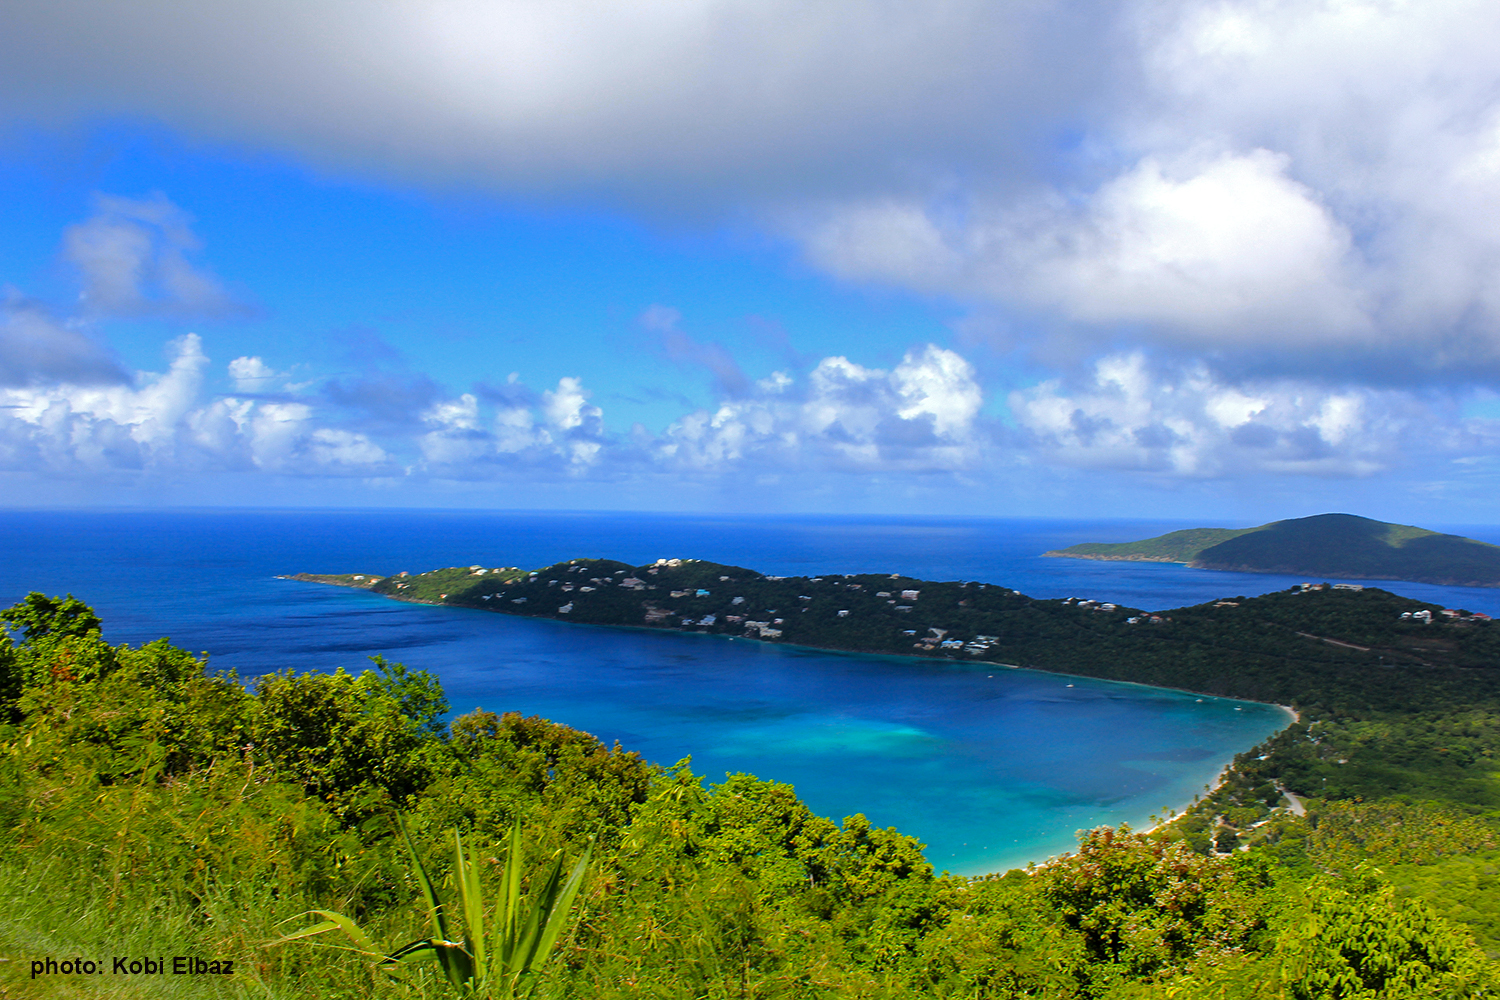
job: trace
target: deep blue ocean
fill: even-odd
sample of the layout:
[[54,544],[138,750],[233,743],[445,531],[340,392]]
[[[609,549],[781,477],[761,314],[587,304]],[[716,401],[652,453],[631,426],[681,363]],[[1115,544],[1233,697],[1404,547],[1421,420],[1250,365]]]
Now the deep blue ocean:
[[[856,812],[921,838],[934,865],[964,874],[1002,870],[1068,850],[1078,829],[1105,823],[1142,825],[1150,814],[1186,803],[1235,755],[1288,723],[1284,711],[1270,706],[1052,674],[904,658],[839,655],[728,638],[573,625],[393,602],[362,592],[275,579],[294,572],[419,572],[453,564],[540,566],[576,557],[608,557],[638,564],[664,557],[700,558],[783,575],[896,571],[922,579],[991,581],[1040,598],[1079,596],[1154,610],[1285,588],[1294,578],[1191,570],[1177,565],[1041,558],[1042,552],[1084,541],[1128,541],[1194,525],[1175,522],[432,511],[197,510],[136,512],[0,512],[0,550],[5,553],[0,601],[10,603],[32,590],[75,594],[98,609],[110,640],[135,644],[164,636],[249,679],[276,670],[361,670],[375,652],[438,674],[457,714],[475,707],[544,715],[669,764],[691,755],[693,770],[713,782],[736,770],[791,784],[817,812],[839,819]],[[1425,600],[1500,615],[1500,591],[1382,582],[1378,586]],[[1447,526],[1443,529],[1500,543],[1497,527]]]

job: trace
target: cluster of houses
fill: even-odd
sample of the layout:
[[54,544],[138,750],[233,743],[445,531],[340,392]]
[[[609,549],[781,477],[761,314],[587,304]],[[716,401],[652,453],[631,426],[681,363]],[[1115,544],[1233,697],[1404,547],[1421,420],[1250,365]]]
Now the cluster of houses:
[[772,639],[782,637],[783,629],[772,627],[783,623],[783,619],[775,619],[771,621],[745,621],[744,625],[747,631],[754,634],[763,639]]
[[[994,644],[999,643],[999,637],[990,635],[977,635],[971,639],[950,638],[947,629],[929,628],[931,635],[923,637],[912,644],[914,648],[925,652],[944,651],[956,653],[961,652],[973,655],[981,655],[990,651]],[[914,630],[908,630],[902,634],[915,635]]]
[[[484,568],[478,565],[473,565],[469,567],[470,575],[477,576],[483,576],[487,574],[500,574],[507,569],[515,571],[518,567],[498,568]],[[405,576],[407,574],[403,573],[399,575]]]
[[[1485,622],[1493,620],[1491,615],[1478,612],[1468,613],[1461,609],[1444,609],[1439,613],[1444,617],[1455,622],[1467,622],[1478,621]],[[1430,624],[1434,619],[1431,611],[1426,608],[1416,612],[1404,612],[1400,615],[1398,620],[1404,620],[1419,621],[1425,624]]]
[[1079,599],[1071,597],[1063,600],[1063,605],[1073,605],[1079,608],[1092,609],[1096,611],[1109,612],[1116,611],[1118,607],[1115,603],[1099,602],[1087,599]]

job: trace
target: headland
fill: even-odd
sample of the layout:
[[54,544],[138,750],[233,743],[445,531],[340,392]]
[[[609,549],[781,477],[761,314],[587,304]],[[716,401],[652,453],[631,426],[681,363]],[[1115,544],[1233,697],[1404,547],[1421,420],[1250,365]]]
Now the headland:
[[1347,514],[1333,513],[1279,521],[1244,529],[1199,528],[1177,531],[1145,540],[1122,543],[1085,543],[1043,553],[1047,556],[1109,561],[1147,561],[1181,563],[1196,568],[1241,572],[1304,575],[1322,578],[1403,580],[1449,586],[1500,587],[1500,546],[1408,525],[1393,524]]

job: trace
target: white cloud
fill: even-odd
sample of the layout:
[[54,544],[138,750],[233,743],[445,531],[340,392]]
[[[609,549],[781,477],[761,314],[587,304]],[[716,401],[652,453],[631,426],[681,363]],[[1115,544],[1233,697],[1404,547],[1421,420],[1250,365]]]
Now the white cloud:
[[134,385],[83,385],[65,382],[0,389],[0,466],[10,471],[33,471],[64,475],[167,474],[250,469],[306,475],[368,474],[387,470],[391,458],[365,436],[320,425],[311,406],[297,402],[262,402],[232,398],[206,401],[203,392],[204,373],[209,363],[198,336],[190,333],[173,344],[174,357],[166,373],[137,372]]
[[245,393],[267,392],[274,380],[284,376],[265,364],[260,356],[241,356],[232,360],[227,367],[228,374],[233,383],[236,392]]
[[818,266],[844,277],[916,288],[1044,319],[1040,328],[1083,349],[1039,351],[1048,360],[1097,354],[1133,341],[1208,359],[1225,371],[1350,374],[1392,382],[1485,380],[1500,373],[1500,140],[1500,6],[1475,0],[1425,4],[1371,0],[1143,0],[1117,8],[1125,28],[1109,82],[1079,114],[1086,132],[1052,161],[1052,181],[1036,184],[1006,168],[950,174],[926,189],[813,199],[775,216]]
[[563,377],[559,382],[557,389],[543,393],[543,410],[550,424],[562,430],[573,430],[581,427],[587,422],[597,421],[601,415],[599,408],[588,404],[589,393],[582,387],[581,380],[574,377]]
[[188,335],[177,342],[177,354],[166,374],[137,373],[138,388],[130,386],[82,386],[65,383],[11,389],[0,392],[0,409],[5,410],[6,435],[14,444],[26,443],[18,451],[23,465],[31,462],[50,470],[96,470],[144,468],[170,463],[176,451],[178,426],[197,400],[206,361],[198,336]]
[[430,473],[443,478],[472,479],[488,478],[519,467],[564,472],[581,476],[601,461],[607,444],[602,409],[587,402],[591,395],[579,378],[561,377],[555,390],[543,392],[536,407],[514,403],[498,405],[491,419],[483,416],[479,398],[470,393],[436,403],[423,412],[420,418],[429,429],[418,440],[425,468]]
[[1368,267],[1357,282],[1389,342],[1400,340],[1427,353],[1412,368],[1449,371],[1500,356],[1500,235],[1489,222],[1500,209],[1500,176],[1494,172],[1500,72],[1492,56],[1500,42],[1500,8],[1480,0],[1453,0],[1432,4],[1356,0],[1311,4],[1283,0],[1145,6],[1139,24],[1145,90],[1138,105],[1122,114],[1116,129],[1121,140],[1143,149],[1172,149],[1207,135],[1235,148],[1264,147],[1287,157],[1290,176],[1308,187],[1351,232]]
[[1221,382],[1202,364],[1154,371],[1143,355],[1110,355],[1098,361],[1089,377],[1070,387],[1054,380],[1010,395],[1010,407],[1029,449],[1043,460],[1086,468],[1141,471],[1176,477],[1233,477],[1266,474],[1366,476],[1403,464],[1411,457],[1483,446],[1480,424],[1465,425],[1452,414],[1440,413],[1410,393],[1352,388],[1332,389],[1305,381],[1277,379],[1234,385]]
[[1288,157],[1256,149],[1245,155],[1219,155],[1203,160],[1191,159],[1170,172],[1151,158],[1097,190],[1087,213],[1078,218],[1056,214],[1037,230],[1003,229],[985,238],[997,246],[1004,261],[998,283],[1009,296],[1052,307],[1073,319],[1103,324],[1123,322],[1156,324],[1206,347],[1236,341],[1285,346],[1303,341],[1309,335],[1348,342],[1367,333],[1369,324],[1346,272],[1351,240],[1346,229],[1330,217],[1309,189],[1287,178]]
[[891,200],[831,209],[801,234],[816,264],[845,278],[884,281],[978,300],[1009,302],[1044,310],[1112,337],[1121,323],[1140,326],[1159,339],[1201,350],[1246,347],[1254,349],[1366,344],[1373,328],[1358,281],[1362,269],[1347,228],[1332,217],[1311,189],[1287,177],[1288,157],[1258,148],[1240,156],[1198,148],[1168,163],[1149,156],[1078,201],[1047,193],[1022,202],[980,201],[950,224],[939,210]]
[[[664,475],[704,482],[814,482],[829,474],[989,477],[1017,462],[1147,474],[1158,479],[1231,479],[1248,476],[1361,477],[1407,465],[1481,462],[1500,445],[1500,420],[1469,416],[1406,391],[1345,387],[1281,378],[1226,382],[1201,363],[1154,365],[1141,353],[1108,354],[1082,378],[1051,380],[1009,396],[1013,430],[982,418],[983,395],[973,366],[956,352],[930,344],[910,351],[891,369],[870,368],[843,356],[825,357],[803,376],[779,370],[712,407],[685,414],[660,434],[610,435],[583,382],[569,375],[541,394],[512,382],[505,392],[465,393],[426,405],[413,424],[392,420],[379,435],[338,425],[339,410],[317,395],[207,396],[204,385],[209,362],[198,336],[188,334],[171,345],[174,358],[164,373],[136,372],[133,385],[80,385],[62,382],[0,389],[0,470],[87,481],[154,481],[235,471],[315,477],[522,482],[611,481]],[[271,365],[239,364],[241,374]]]
[[389,463],[389,457],[384,450],[363,435],[344,430],[329,428],[318,428],[309,435],[307,449],[315,468],[349,470],[367,473]]
[[982,398],[972,367],[959,354],[930,344],[909,352],[893,370],[869,369],[840,356],[824,358],[811,372],[802,388],[784,371],[758,382],[750,395],[722,402],[715,411],[696,411],[673,423],[652,447],[657,459],[669,467],[687,471],[728,470],[746,467],[790,470],[804,468],[878,472],[958,471],[976,466],[984,449],[985,435],[977,420]]

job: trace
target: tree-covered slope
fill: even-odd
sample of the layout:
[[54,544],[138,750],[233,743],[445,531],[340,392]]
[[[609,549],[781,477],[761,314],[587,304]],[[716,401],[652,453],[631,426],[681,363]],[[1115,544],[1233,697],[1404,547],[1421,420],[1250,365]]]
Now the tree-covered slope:
[[588,624],[643,627],[740,637],[846,651],[920,656],[1033,667],[1288,704],[1339,704],[1392,705],[1445,690],[1456,670],[1478,670],[1483,686],[1500,677],[1500,624],[1474,617],[1448,618],[1440,607],[1372,588],[1357,590],[1318,586],[1153,613],[1080,598],[1038,600],[1001,585],[972,581],[930,581],[879,574],[773,577],[745,568],[693,560],[673,560],[635,567],[611,560],[576,559],[528,572],[512,569],[450,568],[409,576],[301,576],[308,581],[364,586],[389,597]]
[[1078,558],[1111,561],[1148,561],[1190,563],[1203,550],[1257,529],[1194,528],[1171,532],[1154,538],[1128,543],[1082,543],[1064,549],[1045,552],[1045,556]]
[[1453,586],[1500,586],[1500,547],[1468,538],[1344,514],[1325,514],[1275,522],[1248,529],[1190,529],[1136,542],[1114,544],[1086,543],[1046,553],[1053,556],[1106,560],[1179,562],[1206,569],[1289,574],[1334,578],[1397,579]]

